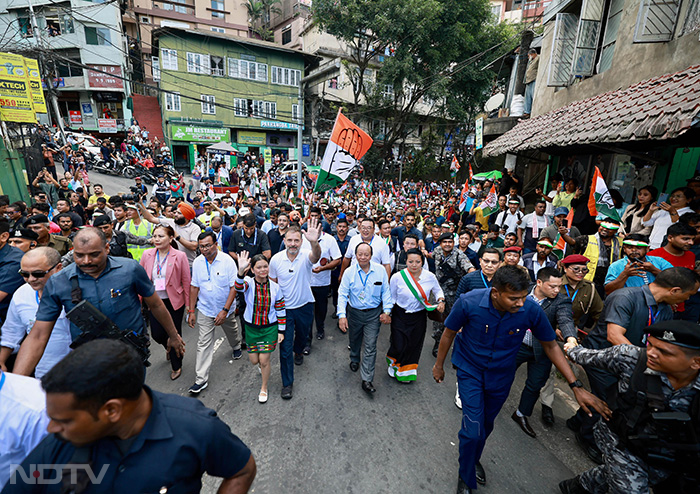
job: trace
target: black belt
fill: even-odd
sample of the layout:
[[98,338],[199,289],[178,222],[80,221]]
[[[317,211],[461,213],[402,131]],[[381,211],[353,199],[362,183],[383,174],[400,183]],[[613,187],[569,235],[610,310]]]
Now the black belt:
[[375,310],[380,309],[380,306],[374,307],[375,308],[361,309],[357,309],[351,306],[348,307],[350,308],[357,311],[367,312]]

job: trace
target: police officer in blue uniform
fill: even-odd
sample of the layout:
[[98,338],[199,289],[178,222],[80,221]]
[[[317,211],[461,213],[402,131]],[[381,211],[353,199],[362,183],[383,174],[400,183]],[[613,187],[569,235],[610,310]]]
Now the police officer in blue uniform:
[[447,319],[433,372],[434,379],[439,383],[444,379],[444,360],[454,340],[455,344],[451,363],[456,366],[459,392],[462,402],[463,421],[459,435],[460,445],[458,494],[471,493],[478,483],[486,483],[485,474],[479,462],[486,440],[493,429],[495,419],[507,398],[515,375],[517,354],[527,329],[539,340],[545,353],[570,384],[581,407],[589,412],[589,407],[596,409],[605,417],[610,417],[610,411],[604,402],[583,389],[581,382],[577,380],[555,340],[556,335],[544,312],[535,301],[527,299],[530,282],[527,272],[516,266],[504,266],[494,274],[491,288],[478,289],[460,296]]

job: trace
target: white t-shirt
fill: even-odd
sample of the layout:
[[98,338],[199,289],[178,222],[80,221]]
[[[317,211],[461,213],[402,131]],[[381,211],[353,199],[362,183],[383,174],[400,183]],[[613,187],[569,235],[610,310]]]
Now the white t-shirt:
[[[370,243],[373,252],[371,261],[384,265],[391,265],[391,257],[389,248],[385,241],[375,234]],[[352,260],[351,264],[355,264],[355,250],[358,245],[364,242],[359,234],[352,237],[349,242],[345,257]]]
[[286,309],[296,309],[308,303],[314,302],[314,298],[311,289],[311,278],[313,265],[309,259],[310,251],[302,248],[293,261],[290,260],[286,250],[282,250],[273,256],[270,262],[269,269],[269,277],[276,279],[282,290],[285,300],[285,305]]
[[[551,217],[555,216],[554,215],[554,211],[555,209],[552,202],[546,201],[546,206],[545,215]],[[557,193],[557,191],[555,190],[551,190],[547,195],[547,197],[551,198],[553,200]]]
[[522,212],[518,211],[514,214],[511,213],[509,209],[498,214],[496,221],[496,225],[500,228],[506,230],[506,234],[511,233],[517,233],[516,230],[518,226],[518,221],[522,220],[523,216],[524,216]]
[[[315,268],[321,266],[324,259],[327,263],[340,258],[342,255],[336,240],[333,236],[322,232],[319,242],[321,249],[321,257],[317,263],[312,266]],[[331,270],[325,270],[318,273],[312,273],[311,280],[311,287],[321,287],[330,286],[331,282]]]
[[[204,255],[199,255],[194,261],[192,267],[192,278],[191,285],[199,288],[197,307],[201,313],[208,317],[216,317],[225,306],[231,289],[234,286],[238,268],[234,260],[227,254],[218,251],[213,263],[209,264]],[[236,303],[235,297],[229,311],[229,316],[235,311]]]

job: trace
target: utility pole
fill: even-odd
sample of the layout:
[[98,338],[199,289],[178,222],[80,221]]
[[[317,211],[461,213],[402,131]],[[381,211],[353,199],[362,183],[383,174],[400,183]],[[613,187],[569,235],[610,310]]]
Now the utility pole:
[[[53,90],[53,79],[48,75],[45,76],[48,95],[49,95],[58,125],[64,144],[65,144],[66,140],[64,129],[64,125],[58,105],[57,99]],[[44,69],[46,68],[46,64],[44,60],[44,51],[42,34],[37,22],[35,12],[33,8],[32,0],[27,0],[37,44],[39,51],[39,62]]]
[[304,112],[303,107],[303,82],[300,77],[299,83],[298,98],[298,118],[297,141],[297,164],[298,168],[297,173],[297,193],[302,196],[302,203],[303,201],[303,195],[302,191],[303,187],[302,180],[302,131],[304,119],[303,116]]

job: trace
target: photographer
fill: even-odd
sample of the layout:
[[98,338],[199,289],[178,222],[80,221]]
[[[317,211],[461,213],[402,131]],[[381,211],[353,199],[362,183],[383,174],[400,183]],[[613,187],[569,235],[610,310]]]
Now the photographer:
[[626,257],[612,263],[609,268],[605,280],[605,291],[607,295],[622,287],[640,287],[653,282],[660,271],[674,266],[661,257],[647,256],[649,250],[648,237],[640,234],[629,234],[623,242],[623,251]]
[[[70,312],[77,304],[72,293],[79,289],[81,298],[87,301],[113,321],[115,325],[125,333],[134,332],[138,335],[144,334],[145,328],[139,296],[147,303],[151,311],[169,335],[168,348],[174,348],[179,356],[184,355],[185,344],[177,332],[171,317],[162,301],[155,292],[153,284],[142,267],[136,261],[110,256],[106,238],[98,228],[90,227],[82,230],[76,235],[73,253],[75,262],[50,278],[44,290],[33,328],[21,346],[15,366],[15,373],[28,375],[34,370],[43,353],[56,321],[63,308],[70,317]],[[91,332],[92,328],[84,330],[71,323],[71,335],[74,342],[84,331]]]

